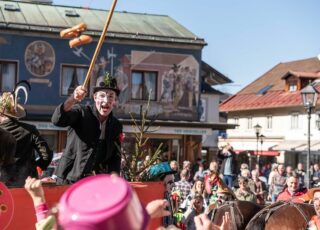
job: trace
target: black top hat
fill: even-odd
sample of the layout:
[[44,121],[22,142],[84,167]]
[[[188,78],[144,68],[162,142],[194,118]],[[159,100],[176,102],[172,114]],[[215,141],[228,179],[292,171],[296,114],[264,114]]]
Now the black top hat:
[[117,97],[120,93],[120,91],[118,87],[117,88],[117,83],[116,78],[112,77],[107,71],[104,76],[99,77],[97,80],[96,85],[93,89],[93,93],[97,93],[96,92],[101,90],[108,89],[113,90],[117,95]]

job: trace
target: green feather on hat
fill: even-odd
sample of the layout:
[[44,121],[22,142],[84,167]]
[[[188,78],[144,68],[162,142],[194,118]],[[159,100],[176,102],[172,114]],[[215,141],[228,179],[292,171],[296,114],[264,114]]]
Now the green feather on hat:
[[93,89],[93,92],[96,93],[96,92],[101,90],[108,89],[113,90],[118,96],[120,93],[120,91],[118,87],[117,86],[117,82],[115,77],[111,76],[109,72],[106,72],[105,74],[97,79],[96,85]]

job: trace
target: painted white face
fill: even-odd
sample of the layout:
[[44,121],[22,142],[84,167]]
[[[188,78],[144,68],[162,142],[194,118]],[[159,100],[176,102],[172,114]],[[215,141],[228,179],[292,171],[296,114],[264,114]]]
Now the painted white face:
[[227,194],[223,193],[218,193],[217,196],[217,202],[218,206],[220,206],[227,202],[229,200],[229,196]]
[[313,200],[314,208],[316,212],[317,215],[320,216],[320,191],[316,192],[314,194]]
[[100,116],[105,118],[106,117],[110,114],[114,107],[116,103],[116,94],[113,90],[109,90],[108,89],[104,90],[101,90],[95,93],[94,96],[95,105]]

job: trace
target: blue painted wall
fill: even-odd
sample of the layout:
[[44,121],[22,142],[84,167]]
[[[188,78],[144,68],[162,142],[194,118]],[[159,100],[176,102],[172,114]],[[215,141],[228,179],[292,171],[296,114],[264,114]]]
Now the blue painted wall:
[[[95,42],[73,49],[69,48],[68,39],[50,38],[41,36],[27,36],[16,34],[17,35],[0,32],[0,60],[11,60],[19,62],[18,76],[18,80],[26,80],[30,81],[32,87],[27,104],[33,106],[55,106],[62,102],[67,98],[64,96],[60,96],[60,90],[61,64],[72,64],[89,66],[90,61],[87,59],[92,57],[97,43]],[[199,84],[200,80],[199,77],[201,58],[201,50],[189,49],[165,48],[145,46],[127,45],[111,43],[106,42],[102,47],[99,56],[100,57],[104,56],[108,63],[105,70],[111,72],[111,59],[108,59],[108,52],[112,51],[117,55],[113,60],[113,66],[116,67],[124,64],[120,61],[127,57],[131,62],[134,55],[132,57],[132,50],[138,56],[145,55],[156,62],[152,70],[159,67],[158,71],[164,74],[171,68],[170,65],[176,60],[180,61],[179,65],[183,66],[187,66],[191,63],[193,69],[196,74],[193,80],[195,92],[194,90],[193,100],[197,101],[190,109],[184,110],[184,107],[177,105],[175,109],[170,108],[168,111],[163,111],[170,107],[170,102],[153,103],[155,113],[161,113],[160,118],[166,119],[187,120],[198,120],[197,108],[200,94]],[[51,72],[46,76],[39,77],[34,75],[27,69],[25,59],[28,54],[27,48],[29,45],[29,54],[35,47],[29,44],[36,44],[35,41],[45,44],[50,44],[55,54],[47,58],[54,61],[54,66]],[[119,116],[128,117],[128,110],[135,110],[139,107],[133,105],[138,103],[129,100],[126,109],[117,112]],[[158,85],[158,102],[163,88],[162,81],[163,76],[159,76]],[[141,62],[137,67],[138,69],[142,68],[145,70],[149,68],[147,62]],[[49,111],[44,113],[50,115]],[[170,57],[174,60],[170,62]],[[44,83],[35,83],[39,81]],[[47,46],[46,52],[49,51]],[[37,59],[36,56],[31,58]],[[128,73],[129,77],[130,80],[130,73]]]

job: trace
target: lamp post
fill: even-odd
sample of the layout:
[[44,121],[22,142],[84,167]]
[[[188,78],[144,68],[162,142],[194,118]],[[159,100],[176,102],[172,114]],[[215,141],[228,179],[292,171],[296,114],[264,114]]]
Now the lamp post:
[[261,134],[259,137],[260,141],[260,147],[261,151],[260,152],[261,154],[259,155],[258,156],[258,163],[260,166],[260,160],[259,162],[260,156],[261,155],[262,155],[262,147],[263,143],[265,139],[265,136]]
[[302,89],[300,93],[302,98],[303,104],[307,112],[308,124],[308,129],[307,138],[308,136],[307,143],[308,148],[307,157],[307,164],[306,168],[307,168],[306,174],[307,180],[307,188],[310,188],[310,142],[310,126],[311,114],[312,110],[315,106],[317,101],[318,91],[310,84],[306,86],[306,87]]
[[[257,123],[254,127],[256,135],[256,140],[257,144],[256,149],[256,153],[258,157],[258,165],[259,163],[259,157],[258,150],[259,152],[258,148],[259,142],[259,138],[262,127],[258,124]],[[251,158],[250,156],[249,162],[250,166],[250,171],[252,168],[252,163]]]

